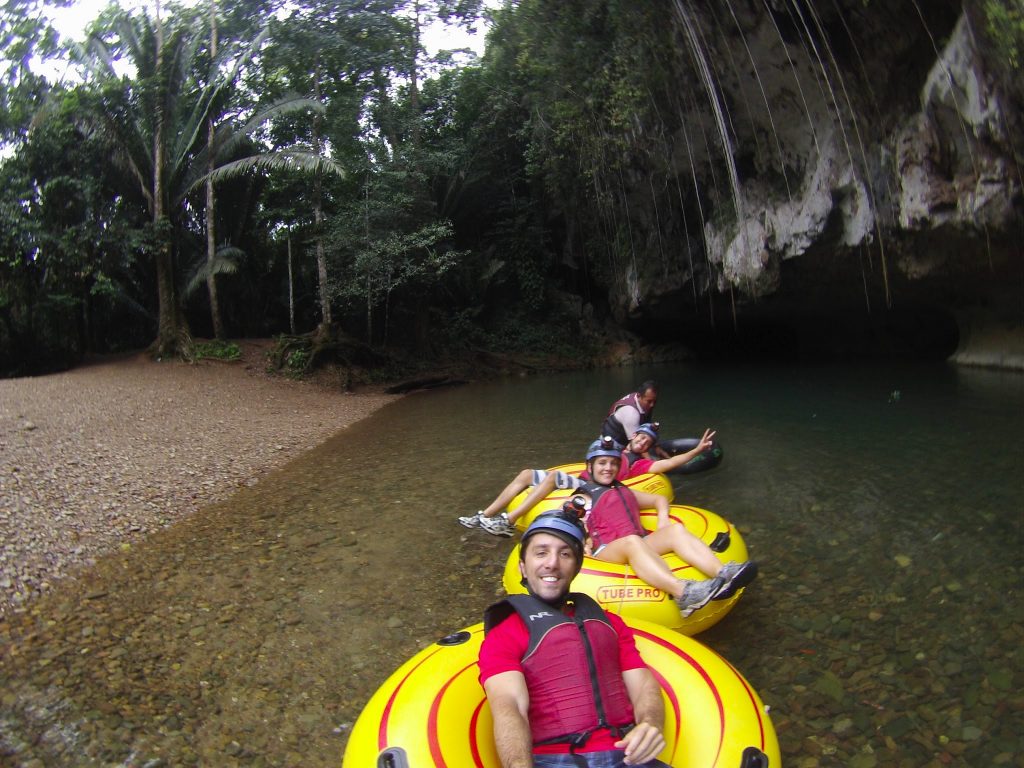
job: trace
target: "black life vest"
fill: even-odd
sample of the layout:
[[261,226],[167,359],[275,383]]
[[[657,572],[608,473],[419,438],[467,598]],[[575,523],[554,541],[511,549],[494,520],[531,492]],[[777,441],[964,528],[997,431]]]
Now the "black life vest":
[[641,424],[653,421],[654,408],[645,411],[639,401],[639,393],[634,392],[624,396],[613,403],[601,429],[601,436],[610,436],[621,445],[626,445],[631,436],[625,434],[625,430],[621,423],[614,415],[617,410],[624,406],[632,406],[639,411]]

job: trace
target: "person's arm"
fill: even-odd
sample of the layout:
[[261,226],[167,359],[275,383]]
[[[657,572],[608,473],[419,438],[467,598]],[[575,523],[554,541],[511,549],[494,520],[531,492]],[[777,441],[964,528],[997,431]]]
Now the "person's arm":
[[664,722],[664,706],[661,687],[647,667],[625,670],[622,674],[633,708],[636,726],[622,739],[615,744],[616,748],[625,750],[624,762],[628,765],[642,764],[656,758],[665,747],[666,743],[662,730]]
[[658,521],[657,528],[661,528],[666,526],[671,522],[669,516],[669,503],[668,499],[661,495],[638,491],[633,491],[639,505],[640,509],[649,509],[654,508],[657,512],[657,517]]
[[698,455],[713,446],[712,440],[717,432],[707,429],[696,447],[688,452],[667,458],[658,460],[652,463],[648,471],[655,473],[666,473],[684,465]]
[[532,768],[532,739],[527,717],[529,708],[529,695],[523,674],[518,671],[508,671],[491,676],[484,683],[484,688],[492,714],[495,743],[502,768]]

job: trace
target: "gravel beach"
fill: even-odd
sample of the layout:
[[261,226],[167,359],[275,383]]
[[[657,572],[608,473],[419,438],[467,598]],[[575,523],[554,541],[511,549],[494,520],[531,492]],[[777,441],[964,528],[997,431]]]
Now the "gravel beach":
[[0,616],[23,609],[35,596],[53,589],[99,555],[124,547],[156,530],[169,525],[259,479],[263,475],[396,398],[385,394],[352,394],[306,382],[298,382],[266,375],[265,352],[270,343],[246,342],[240,361],[154,362],[144,354],[89,364],[67,372],[43,377],[0,380]]

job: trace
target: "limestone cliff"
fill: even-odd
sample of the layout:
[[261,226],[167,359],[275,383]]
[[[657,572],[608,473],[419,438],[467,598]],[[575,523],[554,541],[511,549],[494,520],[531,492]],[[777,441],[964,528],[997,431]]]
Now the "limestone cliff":
[[676,175],[687,195],[678,218],[638,203],[630,209],[636,242],[649,254],[669,241],[679,258],[630,260],[608,286],[614,316],[626,327],[689,326],[692,334],[709,325],[741,332],[781,322],[791,328],[840,319],[872,344],[881,328],[914,328],[942,336],[960,361],[1024,368],[1022,229],[1022,161],[1024,146],[1020,106],[986,60],[991,54],[977,18],[961,3],[940,1],[802,3],[778,0],[720,5],[676,0],[677,43],[687,54],[676,59],[685,108],[676,124],[667,126],[675,150],[661,169],[647,158],[630,178],[637,199],[646,192],[646,174]]

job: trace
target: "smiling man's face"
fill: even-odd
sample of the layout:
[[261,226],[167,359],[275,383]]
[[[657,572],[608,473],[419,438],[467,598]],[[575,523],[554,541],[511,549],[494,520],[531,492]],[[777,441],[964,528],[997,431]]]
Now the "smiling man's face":
[[545,602],[558,603],[570,589],[570,585],[578,570],[579,565],[573,546],[557,536],[539,531],[528,539],[523,559],[519,563],[520,571],[533,593]]

